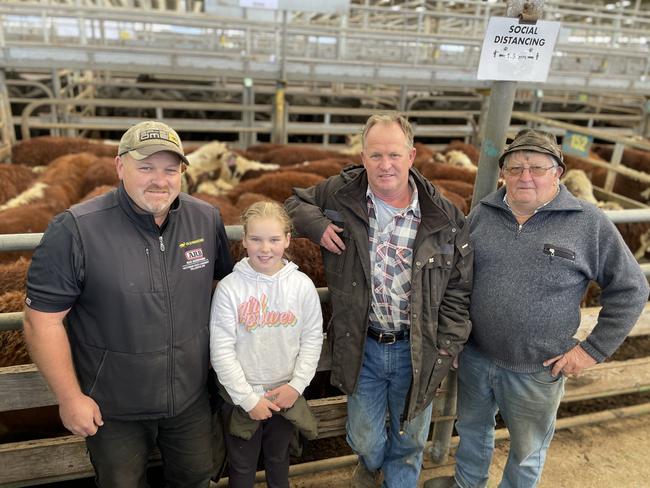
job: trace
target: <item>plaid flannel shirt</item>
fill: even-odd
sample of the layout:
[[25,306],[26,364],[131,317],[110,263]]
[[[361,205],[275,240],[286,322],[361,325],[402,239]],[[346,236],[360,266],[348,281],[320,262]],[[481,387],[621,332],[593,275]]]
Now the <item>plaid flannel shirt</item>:
[[369,241],[372,272],[372,304],[368,322],[375,329],[397,331],[409,328],[410,314],[411,274],[413,251],[418,226],[421,220],[417,188],[410,178],[409,185],[413,192],[410,204],[396,213],[384,229],[380,229],[376,214],[376,198],[369,186],[366,194],[369,220]]

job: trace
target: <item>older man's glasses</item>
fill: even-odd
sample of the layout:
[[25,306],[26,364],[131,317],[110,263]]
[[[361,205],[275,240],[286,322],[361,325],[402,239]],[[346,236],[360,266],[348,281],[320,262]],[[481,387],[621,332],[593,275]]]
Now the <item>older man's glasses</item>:
[[548,167],[535,165],[530,167],[518,166],[507,167],[503,169],[505,173],[511,176],[521,176],[526,169],[533,176],[541,176],[545,175],[547,171],[557,166],[553,165]]

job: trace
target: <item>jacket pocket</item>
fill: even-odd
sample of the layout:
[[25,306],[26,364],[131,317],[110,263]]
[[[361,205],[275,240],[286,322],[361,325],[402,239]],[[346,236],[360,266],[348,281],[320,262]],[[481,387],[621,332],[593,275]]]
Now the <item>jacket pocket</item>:
[[337,274],[342,275],[345,270],[347,259],[350,259],[353,255],[352,242],[351,236],[347,229],[342,227],[343,223],[341,226],[344,230],[338,234],[345,246],[345,250],[341,252],[341,254],[337,255],[337,263],[336,268]]
[[543,244],[543,253],[549,256],[549,258],[551,261],[556,257],[569,260],[574,262],[577,254],[572,250],[567,248],[556,246],[552,244]]
[[437,389],[449,371],[452,363],[452,356],[447,356],[438,354],[437,359],[433,362],[428,381],[425,385],[424,392],[423,404],[426,405],[432,400],[436,393]]
[[149,247],[137,247],[123,254],[121,264],[122,278],[124,285],[124,289],[129,293],[135,293],[139,294],[146,293],[156,293],[156,282],[155,263],[156,257]]
[[74,363],[80,387],[83,393],[90,396],[94,390],[106,359],[107,351],[105,348],[96,347],[73,341],[71,344],[74,359]]
[[436,308],[440,305],[451,271],[453,260],[453,255],[449,254],[434,254],[428,258],[427,262],[423,268],[423,272],[428,274],[428,281],[430,297],[430,306]]
[[102,353],[101,359],[92,383],[88,390],[88,396],[92,396],[92,394],[94,390],[97,383],[98,378],[102,370],[106,357],[108,351],[104,350]]
[[545,243],[542,249],[542,273],[544,281],[555,288],[559,286],[568,287],[577,284],[586,279],[580,270],[580,266],[576,261],[578,257],[575,251],[567,247],[557,246],[553,244]]
[[363,355],[363,338],[360,337],[362,328],[356,329],[368,319],[366,315],[362,321],[357,313],[359,308],[352,305],[353,297],[338,289],[330,287],[330,293],[332,305],[332,316],[327,333],[331,356],[331,363],[330,382],[336,387],[347,393],[351,393],[352,388],[356,380],[356,368],[360,366]]
[[183,404],[194,400],[206,388],[209,365],[209,331],[207,327],[202,327],[199,331],[189,339],[181,343],[174,346],[173,383],[176,413],[178,413],[178,409],[187,406]]
[[100,358],[95,368],[91,370],[92,364],[80,364],[77,369],[84,393],[92,397],[98,404],[104,416],[108,418],[144,415],[158,415],[167,413],[167,350],[143,353],[126,353],[107,350],[84,344],[78,348],[86,358]]
[[469,286],[472,284],[473,274],[473,249],[469,241],[463,242],[461,241],[456,243],[456,248],[460,257],[457,262],[456,266],[460,274],[460,280],[462,284]]

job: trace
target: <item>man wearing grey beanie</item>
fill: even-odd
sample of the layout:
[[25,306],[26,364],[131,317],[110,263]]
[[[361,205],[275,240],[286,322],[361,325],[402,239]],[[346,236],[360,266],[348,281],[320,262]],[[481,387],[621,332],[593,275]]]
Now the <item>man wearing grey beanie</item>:
[[[474,285],[471,297],[470,316],[473,327],[468,344],[459,357],[458,433],[460,437],[455,475],[449,486],[464,488],[486,487],[494,445],[495,414],[499,411],[510,433],[510,451],[499,488],[524,488],[537,486],[541,475],[547,450],[554,433],[556,413],[564,391],[564,375],[576,375],[613,354],[634,326],[648,298],[648,283],[638,264],[612,222],[596,206],[574,198],[559,180],[566,167],[554,135],[525,128],[503,152],[499,162],[505,186],[484,198],[469,215],[470,239],[475,250]],[[602,287],[602,306],[596,327],[583,342],[573,338],[580,324],[580,302],[591,279]]]

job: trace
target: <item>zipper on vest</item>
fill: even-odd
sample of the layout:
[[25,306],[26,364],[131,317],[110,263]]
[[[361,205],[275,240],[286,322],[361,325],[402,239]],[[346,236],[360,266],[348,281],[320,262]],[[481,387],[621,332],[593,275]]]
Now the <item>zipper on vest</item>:
[[150,250],[149,248],[145,248],[145,252],[146,256],[149,275],[150,285],[150,291],[154,293],[154,284],[152,266],[151,261]]
[[522,228],[523,228],[523,224],[518,224],[518,228],[517,229],[515,238],[518,239],[521,234]]
[[171,296],[169,287],[168,276],[166,268],[165,247],[162,235],[159,235],[159,245],[161,253],[162,253],[161,258],[162,263],[161,268],[163,276],[163,281],[165,288],[166,301],[169,312],[168,316],[169,326],[169,356],[168,358],[169,386],[168,409],[171,416],[175,415],[174,384],[174,324],[173,309],[171,301]]

